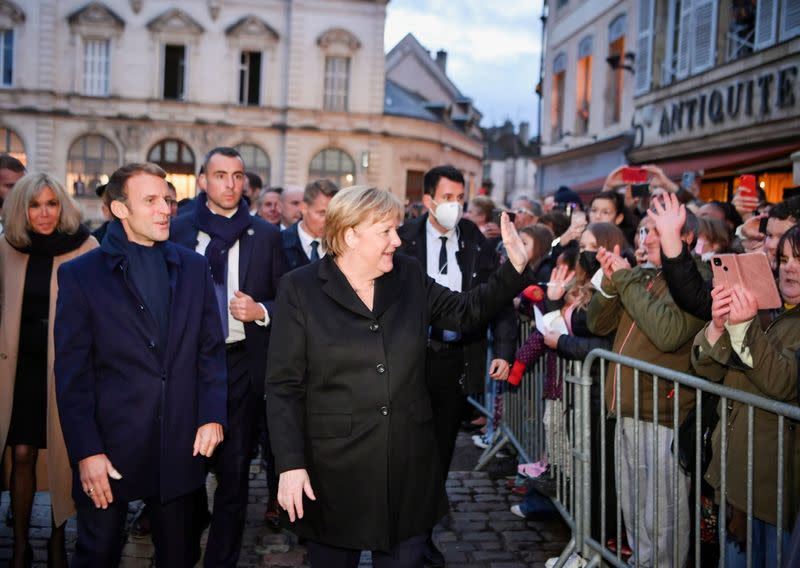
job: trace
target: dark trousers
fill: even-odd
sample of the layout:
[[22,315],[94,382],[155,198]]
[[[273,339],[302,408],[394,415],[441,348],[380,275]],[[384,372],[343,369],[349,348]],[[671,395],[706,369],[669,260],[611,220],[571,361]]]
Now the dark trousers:
[[[372,551],[372,564],[374,568],[422,568],[424,564],[424,552],[426,535],[420,535],[398,543],[390,553],[378,551]],[[357,568],[361,554],[360,550],[341,548],[310,541],[306,545],[311,568]]]
[[[71,564],[71,568],[81,568],[114,567],[119,565],[125,537],[125,526],[128,510],[128,501],[115,501],[106,509],[98,509],[93,506],[79,507],[77,511],[77,523],[78,533],[75,552]],[[194,498],[192,493],[162,504],[157,498],[145,499],[151,519],[151,534],[155,546],[156,566],[163,568],[189,568],[194,565],[193,550],[193,526]]]
[[214,505],[204,561],[205,567],[235,567],[239,557],[245,522],[249,491],[249,475],[251,454],[258,427],[258,421],[263,410],[263,399],[254,392],[251,381],[246,350],[241,348],[227,351],[228,387],[228,425],[223,442],[216,451],[212,461],[217,480],[217,486],[214,496]]
[[445,479],[450,466],[463,413],[463,409],[466,397],[462,388],[461,380],[464,370],[464,361],[463,348],[459,347],[437,351],[429,348],[427,352],[426,365],[426,381],[432,405],[434,420],[434,426],[442,467],[442,471]]

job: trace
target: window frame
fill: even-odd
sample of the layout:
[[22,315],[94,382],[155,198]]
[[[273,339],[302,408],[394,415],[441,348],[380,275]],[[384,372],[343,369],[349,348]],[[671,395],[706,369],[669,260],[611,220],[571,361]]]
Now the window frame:
[[[352,157],[349,153],[342,149],[337,147],[330,146],[321,149],[313,155],[309,162],[308,171],[309,179],[312,180],[325,178],[330,179],[340,187],[346,187],[356,183],[356,164]],[[324,166],[327,161],[324,155],[329,152],[334,152],[338,153],[339,170],[327,170]],[[348,159],[353,170],[348,171],[341,168],[344,158]],[[312,169],[314,162],[319,157],[323,164],[323,168],[319,169]],[[350,181],[346,180],[346,175],[351,175],[353,179]],[[343,178],[347,183],[342,183]]]
[[[345,112],[349,111],[349,98],[351,81],[352,57],[348,55],[341,55],[325,54],[325,64],[323,88],[323,109],[327,111],[336,112]],[[332,69],[333,65],[329,65],[329,63],[344,62],[344,70]]]
[[[96,186],[85,185],[94,181],[101,183],[107,183],[109,175],[121,165],[122,153],[110,137],[100,132],[86,132],[76,137],[70,144],[67,150],[66,177],[67,189],[70,194],[77,197],[92,197]],[[90,138],[98,138],[100,142],[100,156],[86,154]],[[80,142],[82,146],[82,154],[78,156],[73,156],[73,152]],[[95,179],[83,181],[80,176],[96,175]],[[105,148],[113,149],[114,155],[106,157]],[[81,168],[72,168],[73,162],[81,162]],[[94,163],[96,171],[90,171],[86,166]],[[79,180],[82,185],[83,191],[77,192],[77,184]],[[74,176],[78,178],[73,180]]]
[[[16,28],[12,26],[8,27],[0,28],[0,88],[14,88],[16,83],[16,65],[17,37]],[[11,68],[11,77],[8,83],[5,82],[3,77],[5,74],[5,55],[6,53],[4,37],[6,33],[11,33],[11,54],[10,58]]]
[[[247,50],[243,49],[239,51],[238,84],[238,104],[245,106],[260,106],[263,95],[263,80],[264,52],[259,50]],[[252,54],[258,54],[258,63],[257,67],[258,81],[257,94],[254,102],[251,99],[251,80],[254,66],[252,60]],[[245,63],[241,60],[247,56],[247,62]]]
[[[83,77],[82,93],[84,96],[97,97],[109,97],[111,89],[111,80],[112,58],[111,39],[107,37],[93,36],[85,36],[82,42],[83,48],[82,69]],[[101,43],[105,44],[106,50],[105,57],[104,84],[104,88],[103,92],[90,92],[89,85],[90,76],[88,70],[88,49],[90,44],[95,43]]]
[[[160,81],[161,85],[160,92],[160,99],[166,101],[184,102],[188,100],[189,70],[189,47],[188,43],[173,43],[166,41],[162,43],[161,54],[161,66]],[[183,48],[183,59],[182,66],[183,70],[182,85],[182,89],[178,96],[174,98],[166,96],[167,51],[170,46]]]
[[[268,152],[260,145],[250,141],[244,141],[233,146],[241,155],[246,170],[255,172],[257,174],[262,177],[262,181],[265,188],[270,186],[272,169],[271,159]],[[260,166],[257,166],[247,159],[248,155],[242,151],[243,147],[248,149],[253,148],[258,152],[261,152],[266,159],[266,169]],[[267,175],[263,175],[265,171]]]

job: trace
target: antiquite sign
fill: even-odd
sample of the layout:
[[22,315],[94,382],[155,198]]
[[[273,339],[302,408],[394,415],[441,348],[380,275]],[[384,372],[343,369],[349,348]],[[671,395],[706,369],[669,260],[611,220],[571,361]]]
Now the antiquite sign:
[[800,115],[800,63],[794,62],[778,66],[763,67],[739,74],[703,88],[686,92],[637,108],[634,115],[634,126],[636,130],[635,147],[658,145],[680,140],[690,139],[753,125],[758,123]]

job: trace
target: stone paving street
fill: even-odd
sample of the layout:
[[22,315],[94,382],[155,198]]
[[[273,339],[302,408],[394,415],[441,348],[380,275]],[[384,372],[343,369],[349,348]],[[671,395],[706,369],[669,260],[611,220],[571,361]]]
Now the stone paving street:
[[[543,566],[546,559],[559,554],[569,538],[569,531],[560,519],[536,520],[522,520],[510,513],[509,507],[521,500],[506,488],[506,476],[514,473],[515,461],[511,459],[494,460],[486,472],[471,472],[479,455],[468,436],[461,434],[447,485],[452,513],[435,529],[434,539],[445,554],[448,568],[518,568],[530,566]],[[254,462],[252,477],[250,501],[240,567],[308,567],[304,547],[297,545],[295,538],[289,532],[275,533],[266,528],[263,519],[267,496],[265,476]],[[46,495],[37,495],[31,537],[35,553],[34,566],[44,567],[46,559],[46,541],[49,535],[49,504]],[[122,568],[149,568],[152,564],[153,547],[149,539],[137,540],[130,538],[123,552]],[[12,530],[0,522],[0,565],[6,565],[11,554]],[[68,551],[73,549],[76,536],[75,522],[71,519],[67,528]],[[10,499],[7,492],[2,495],[0,518],[4,518]],[[369,554],[364,553],[361,567],[371,566]]]

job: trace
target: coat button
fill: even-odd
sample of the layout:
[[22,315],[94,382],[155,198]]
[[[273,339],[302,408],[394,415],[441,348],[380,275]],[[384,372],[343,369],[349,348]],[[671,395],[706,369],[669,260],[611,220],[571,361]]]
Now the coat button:
[[380,327],[380,325],[376,322],[371,322],[369,326],[370,331],[375,332],[379,331]]
[[386,367],[381,363],[380,363],[376,365],[376,371],[380,374],[382,374],[386,372]]
[[143,305],[140,305],[138,306],[140,311],[144,311],[144,309],[145,309]]
[[147,344],[147,348],[151,350],[154,349],[156,345],[154,341],[150,340]]
[[384,405],[379,408],[379,412],[384,416],[388,416],[389,412],[389,410],[387,406]]

